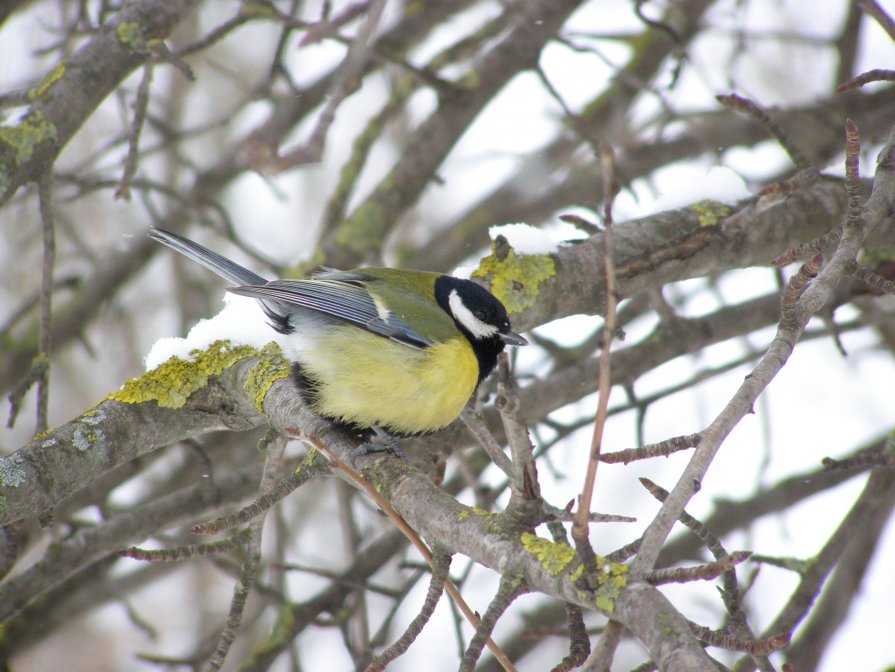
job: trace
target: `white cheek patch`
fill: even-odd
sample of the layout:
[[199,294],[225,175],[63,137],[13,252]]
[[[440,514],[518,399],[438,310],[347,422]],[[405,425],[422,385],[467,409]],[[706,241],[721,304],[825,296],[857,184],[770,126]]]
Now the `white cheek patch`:
[[454,288],[449,295],[449,306],[454,317],[475,339],[484,339],[492,337],[498,333],[498,328],[494,325],[484,322],[476,317],[463,302],[458,292]]

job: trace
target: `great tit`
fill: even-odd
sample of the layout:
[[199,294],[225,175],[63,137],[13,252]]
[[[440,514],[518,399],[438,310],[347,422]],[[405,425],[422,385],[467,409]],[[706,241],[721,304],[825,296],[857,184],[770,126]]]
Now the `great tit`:
[[270,281],[192,241],[159,228],[151,228],[150,236],[234,283],[227,291],[258,299],[271,327],[285,336],[280,345],[293,365],[293,376],[304,402],[318,415],[369,437],[373,432],[404,436],[430,433],[445,427],[457,418],[480,382],[489,375],[505,345],[524,346],[528,341],[512,331],[505,306],[487,290],[472,281],[432,272],[367,267],[349,271],[327,269],[310,279]]

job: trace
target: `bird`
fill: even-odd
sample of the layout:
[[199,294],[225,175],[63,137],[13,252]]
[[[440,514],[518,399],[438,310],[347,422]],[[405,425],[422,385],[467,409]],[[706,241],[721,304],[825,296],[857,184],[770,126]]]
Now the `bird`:
[[149,236],[233,283],[227,291],[258,300],[270,326],[283,336],[277,341],[292,366],[292,377],[304,404],[319,416],[349,430],[366,440],[380,437],[388,445],[392,438],[430,434],[447,426],[457,418],[481,382],[492,372],[504,347],[527,345],[526,338],[512,331],[506,307],[493,294],[473,281],[435,272],[373,267],[345,271],[327,268],[307,279],[267,279],[191,240],[157,227],[150,227]]

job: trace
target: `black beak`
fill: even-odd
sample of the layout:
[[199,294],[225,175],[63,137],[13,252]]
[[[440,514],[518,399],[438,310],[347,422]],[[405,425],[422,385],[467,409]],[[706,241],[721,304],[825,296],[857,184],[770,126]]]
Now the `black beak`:
[[508,345],[515,346],[520,346],[527,345],[528,341],[522,336],[511,331],[497,334],[498,338]]

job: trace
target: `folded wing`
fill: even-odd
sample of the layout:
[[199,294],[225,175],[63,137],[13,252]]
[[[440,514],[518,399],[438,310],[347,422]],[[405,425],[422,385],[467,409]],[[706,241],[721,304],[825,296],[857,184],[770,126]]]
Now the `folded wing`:
[[280,304],[280,309],[290,305],[323,313],[413,348],[422,349],[434,344],[432,340],[421,335],[402,319],[392,313],[383,305],[377,303],[364,287],[362,276],[343,271],[328,271],[314,279],[302,280],[277,280],[261,285],[246,285],[227,288],[230,292]]

